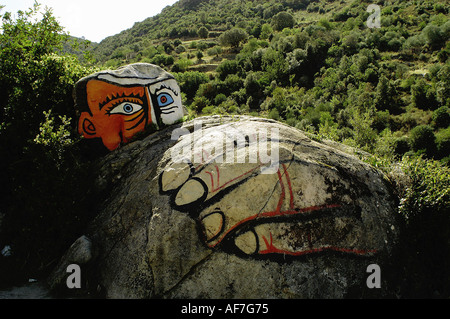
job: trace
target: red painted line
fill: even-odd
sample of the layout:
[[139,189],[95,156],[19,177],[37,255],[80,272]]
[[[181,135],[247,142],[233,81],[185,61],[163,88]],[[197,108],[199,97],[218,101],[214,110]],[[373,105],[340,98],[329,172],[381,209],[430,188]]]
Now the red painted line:
[[211,183],[211,188],[214,189],[214,180],[212,172],[210,172],[206,171],[205,173],[209,175],[210,175]]
[[[206,162],[209,162],[211,157],[211,154],[208,154],[203,148],[202,150],[202,154],[207,155],[205,156],[206,158]],[[202,160],[203,162],[203,159]]]
[[[218,191],[225,187],[231,183],[242,178],[243,177],[251,173],[257,169],[261,167],[261,165],[258,166],[234,178],[228,181],[222,185],[218,184],[217,187],[217,188],[212,187],[212,188],[209,193],[213,193]],[[217,166],[216,165],[216,169],[218,176],[217,178],[219,182],[220,174],[219,167]],[[207,173],[211,175],[212,177],[212,173],[208,172]]]
[[276,212],[280,212],[281,210],[281,208],[285,198],[285,189],[284,184],[282,180],[282,176],[280,172],[280,170],[277,171],[279,181],[280,183],[281,188],[281,192],[278,204],[276,210]]
[[217,185],[220,185],[220,171],[218,166],[216,164],[215,169],[216,167],[217,177]]
[[332,205],[315,206],[297,210],[292,210],[279,212],[275,211],[258,214],[253,215],[246,218],[237,223],[224,233],[220,238],[217,243],[209,246],[210,247],[214,247],[220,243],[228,234],[241,225],[253,220],[260,218],[267,218],[283,216],[299,214],[306,212],[314,211],[324,209],[332,208],[341,206],[337,204]]
[[290,194],[290,208],[293,209],[294,209],[294,199],[292,187],[289,174],[285,164],[282,164],[284,169],[284,171],[288,185]]

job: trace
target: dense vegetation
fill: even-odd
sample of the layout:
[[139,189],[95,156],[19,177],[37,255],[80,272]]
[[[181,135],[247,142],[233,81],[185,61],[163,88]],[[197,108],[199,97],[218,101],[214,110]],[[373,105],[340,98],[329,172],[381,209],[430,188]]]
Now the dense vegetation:
[[[72,92],[73,85],[79,78],[90,73],[93,69],[83,66],[76,57],[56,53],[61,51],[68,38],[62,32],[62,28],[53,16],[51,11],[43,11],[36,5],[29,10],[19,12],[15,20],[8,12],[2,15],[3,25],[0,37],[0,164],[2,168],[0,175],[2,190],[0,194],[0,249],[9,246],[11,256],[0,255],[0,286],[12,283],[19,279],[35,278],[55,262],[55,258],[65,250],[83,226],[89,214],[85,187],[89,185],[90,178],[87,162],[82,160],[81,150],[73,133],[75,111],[73,107]],[[42,20],[33,22],[39,12],[43,13]]]
[[181,1],[170,7],[166,7],[160,15],[150,18],[95,46],[92,51],[100,66],[112,68],[131,62],[148,62],[158,64],[175,73],[185,94],[185,102],[194,117],[200,114],[237,114],[252,113],[283,121],[300,129],[358,147],[370,152],[399,159],[405,154],[421,152],[426,157],[447,163],[450,133],[448,128],[450,99],[449,81],[450,27],[447,1],[396,1],[386,4],[381,0],[381,28],[368,28],[366,22],[370,14],[366,9],[371,2],[359,1],[311,1],[307,0],[253,1],[212,0],[208,1]]
[[[1,127],[0,134],[3,168],[1,182],[9,188],[1,196],[0,247],[15,240],[15,251],[29,262],[25,270],[44,269],[77,233],[87,218],[88,201],[81,185],[89,180],[83,173],[86,164],[79,138],[74,133],[75,117],[70,94],[74,81],[97,68],[114,68],[133,62],[147,62],[160,65],[174,74],[181,85],[184,103],[189,111],[188,119],[207,114],[249,114],[276,119],[303,130],[317,139],[330,139],[367,151],[363,159],[385,171],[397,185],[400,199],[399,212],[406,223],[397,265],[411,265],[401,270],[401,295],[410,297],[450,296],[450,279],[447,272],[450,259],[450,185],[450,26],[448,1],[374,1],[381,6],[381,28],[368,28],[366,22],[371,13],[366,10],[373,2],[363,1],[287,0],[281,1],[181,0],[158,15],[135,24],[132,28],[81,50],[67,45],[67,38],[49,12],[37,25],[30,22],[31,11],[22,15],[15,22],[5,13],[0,45],[0,85]],[[59,230],[45,234],[42,242],[32,242],[46,224]],[[47,251],[43,251],[59,236],[65,239]],[[6,40],[12,34],[14,41]]]

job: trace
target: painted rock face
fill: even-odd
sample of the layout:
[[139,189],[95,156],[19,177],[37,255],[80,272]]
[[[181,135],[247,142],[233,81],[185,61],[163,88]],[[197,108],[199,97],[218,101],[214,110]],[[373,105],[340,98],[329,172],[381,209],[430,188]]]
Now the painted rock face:
[[183,135],[178,144],[172,148],[170,154],[171,160],[161,174],[159,181],[161,193],[169,195],[172,207],[177,210],[189,213],[198,223],[202,238],[208,247],[255,258],[284,258],[328,252],[366,256],[374,255],[385,247],[385,238],[379,235],[387,232],[381,229],[387,212],[380,208],[374,194],[387,195],[381,176],[371,171],[369,167],[333,150],[318,146],[292,129],[259,122],[256,126],[240,123],[198,130]]
[[100,138],[105,146],[111,151],[128,142],[138,133],[143,131],[151,124],[158,126],[173,124],[184,116],[185,112],[181,99],[180,89],[174,77],[156,65],[141,63],[126,66],[113,71],[109,70],[96,73],[82,79],[76,83],[74,97],[76,106],[81,113],[78,125],[78,132],[86,138]]

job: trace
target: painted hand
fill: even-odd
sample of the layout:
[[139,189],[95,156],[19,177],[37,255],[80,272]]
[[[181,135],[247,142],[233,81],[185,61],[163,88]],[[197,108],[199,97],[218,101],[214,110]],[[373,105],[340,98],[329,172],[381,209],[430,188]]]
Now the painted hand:
[[[361,255],[373,254],[375,250],[370,248],[371,244],[364,239],[365,226],[361,220],[361,210],[344,192],[349,187],[336,172],[317,163],[297,160],[291,155],[290,159],[278,162],[278,168],[271,174],[261,174],[261,163],[219,163],[211,161],[195,166],[189,159],[182,163],[171,164],[161,173],[159,181],[161,193],[171,195],[170,200],[173,208],[187,213],[198,222],[201,236],[208,247],[238,254],[257,257],[272,256],[297,256],[328,251]],[[335,188],[343,189],[340,195],[330,193],[330,183],[335,183]],[[252,153],[252,146],[247,145],[248,154]]]

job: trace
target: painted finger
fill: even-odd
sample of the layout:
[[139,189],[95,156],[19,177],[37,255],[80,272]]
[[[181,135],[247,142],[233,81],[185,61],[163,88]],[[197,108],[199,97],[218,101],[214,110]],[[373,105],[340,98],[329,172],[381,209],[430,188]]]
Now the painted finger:
[[273,223],[261,224],[251,228],[237,233],[234,238],[230,238],[229,249],[236,249],[236,252],[241,254],[259,256],[269,255],[290,256],[299,256],[313,254],[328,251],[358,255],[373,255],[377,250],[374,243],[370,243],[364,237],[364,228],[361,222],[350,217],[328,217],[320,219],[306,222],[282,223]]
[[[235,164],[231,167],[211,163],[198,170],[180,187],[176,191],[173,196],[173,200],[174,208],[181,211],[187,211],[191,213],[198,213],[206,207],[220,200],[224,195],[237,187],[250,178],[258,174],[259,166],[256,164]],[[185,173],[181,175],[184,180]],[[175,187],[178,183],[172,183]]]
[[162,193],[168,193],[173,191],[177,189],[185,183],[192,175],[194,171],[192,165],[188,162],[182,162],[178,163],[175,163],[168,167],[161,173],[159,177],[159,181],[160,189]]
[[[251,178],[240,184],[238,188],[232,189],[230,192],[223,192],[214,199],[221,199],[213,204],[209,203],[204,209],[199,216],[200,227],[203,231],[205,240],[208,246],[214,247],[240,227],[246,224],[261,218],[285,214],[296,214],[297,212],[289,210],[292,203],[292,194],[286,165],[282,165],[282,170],[278,170],[277,174],[267,175],[258,175]],[[268,198],[262,202],[260,198]],[[227,187],[227,191],[231,189]]]

